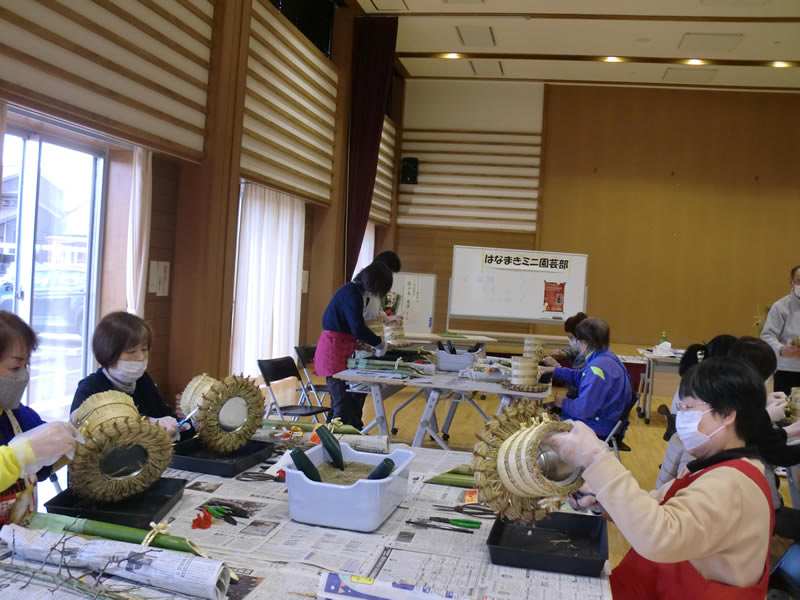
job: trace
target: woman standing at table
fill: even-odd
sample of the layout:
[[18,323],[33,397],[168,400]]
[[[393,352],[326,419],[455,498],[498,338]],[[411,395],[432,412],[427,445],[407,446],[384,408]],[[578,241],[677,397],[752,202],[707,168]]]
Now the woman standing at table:
[[346,391],[346,382],[332,376],[347,368],[347,358],[353,354],[358,340],[374,347],[376,356],[382,357],[386,350],[385,341],[374,333],[365,325],[363,314],[365,296],[370,295],[381,297],[390,291],[393,279],[392,272],[389,267],[382,263],[373,262],[358,273],[354,279],[340,287],[332,298],[323,315],[322,324],[323,330],[318,341],[314,359],[315,374],[325,376],[327,387],[331,395],[331,418],[340,418],[343,424],[352,425],[358,429],[364,428],[361,416],[361,405],[352,393]]
[[761,338],[771,346],[777,355],[778,369],[774,376],[774,390],[790,395],[792,387],[800,387],[800,264],[791,269],[790,274],[791,292],[786,296],[776,301],[770,309],[761,333]]
[[561,419],[570,419],[583,421],[596,432],[597,436],[605,438],[609,434],[632,399],[632,392],[630,376],[619,358],[609,350],[610,336],[610,328],[606,322],[597,318],[587,318],[577,325],[576,332],[580,352],[586,357],[586,365],[582,371],[560,367],[540,367],[540,374],[552,373],[556,377],[578,388],[577,398],[556,399],[556,404],[561,407]]
[[689,464],[687,474],[650,493],[641,488],[631,473],[587,427],[577,422],[570,432],[550,436],[547,441],[567,463],[585,468],[582,475],[587,484],[584,496],[576,503],[583,509],[597,503],[610,517],[633,548],[610,575],[614,600],[650,599],[659,600],[764,600],[769,576],[769,548],[774,522],[771,494],[757,449],[749,445],[765,406],[766,394],[762,379],[748,363],[725,357],[706,360],[689,370],[681,381],[677,419],[679,434],[687,446],[693,447],[697,459]]

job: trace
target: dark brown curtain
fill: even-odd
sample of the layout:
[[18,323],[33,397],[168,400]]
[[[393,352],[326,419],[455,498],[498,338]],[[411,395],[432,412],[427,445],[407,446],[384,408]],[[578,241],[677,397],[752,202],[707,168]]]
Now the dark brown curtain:
[[350,124],[345,262],[347,278],[353,276],[368,219],[375,180],[382,127],[390,86],[397,31],[397,17],[360,17],[355,20],[354,33],[352,97]]

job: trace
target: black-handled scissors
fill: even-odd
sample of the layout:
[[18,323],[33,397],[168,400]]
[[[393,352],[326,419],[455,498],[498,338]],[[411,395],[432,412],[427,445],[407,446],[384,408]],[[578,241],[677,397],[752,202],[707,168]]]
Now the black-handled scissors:
[[456,506],[438,505],[433,505],[433,507],[441,511],[452,511],[480,519],[495,519],[496,515],[494,510],[487,506],[480,504],[461,504]]
[[241,473],[235,476],[235,479],[241,481],[283,481],[280,477],[274,476],[263,472],[255,471]]

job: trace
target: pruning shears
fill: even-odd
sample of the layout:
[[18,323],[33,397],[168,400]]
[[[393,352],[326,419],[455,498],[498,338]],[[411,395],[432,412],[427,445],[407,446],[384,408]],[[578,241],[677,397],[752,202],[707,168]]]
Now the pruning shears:
[[210,513],[213,517],[221,519],[228,523],[232,525],[237,525],[237,521],[233,517],[230,509],[226,507],[211,505],[205,505],[206,510]]
[[480,521],[469,519],[458,519],[460,518],[451,519],[443,517],[429,517],[427,520],[436,522],[447,523],[454,526],[463,528],[468,529],[479,529],[482,523]]

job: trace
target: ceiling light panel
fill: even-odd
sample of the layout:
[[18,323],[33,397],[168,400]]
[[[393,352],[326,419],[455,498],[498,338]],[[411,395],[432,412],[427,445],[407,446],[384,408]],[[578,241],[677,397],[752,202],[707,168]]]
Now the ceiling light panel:
[[681,68],[669,67],[664,72],[662,79],[663,81],[673,83],[696,84],[703,84],[712,82],[718,73],[718,69],[711,69]]
[[504,75],[503,68],[500,60],[480,59],[476,60],[474,59],[470,61],[475,76],[480,77],[503,77]]
[[483,25],[460,25],[456,27],[458,36],[462,44],[466,47],[493,47],[496,45],[494,35],[491,27]]
[[772,1],[773,0],[700,0],[701,5],[709,6],[730,7],[750,7],[763,6]]
[[678,49],[698,55],[708,55],[733,51],[738,47],[745,35],[738,33],[685,33],[678,45]]

